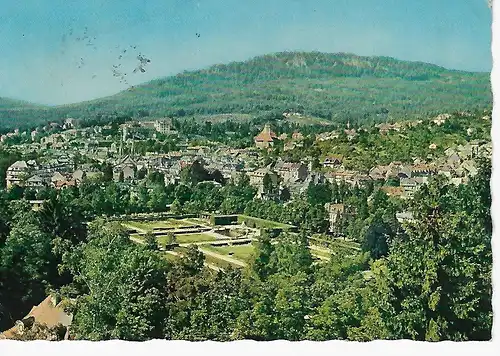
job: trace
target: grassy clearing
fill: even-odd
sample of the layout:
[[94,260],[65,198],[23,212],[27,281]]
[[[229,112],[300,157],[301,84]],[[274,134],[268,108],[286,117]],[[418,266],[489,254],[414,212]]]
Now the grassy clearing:
[[173,262],[179,259],[181,257],[179,256],[174,255],[167,253],[165,253],[164,256],[168,261]]
[[205,255],[205,262],[216,266],[223,269],[234,268],[242,268],[242,266],[234,264],[224,260],[211,256]]
[[193,218],[188,218],[181,221],[183,222],[195,225],[200,225],[205,226],[210,225],[209,222],[209,221],[203,219]]
[[[176,242],[180,244],[183,243],[192,243],[209,241],[213,241],[217,240],[213,236],[206,234],[200,233],[202,234],[180,234],[176,235]],[[163,236],[158,236],[157,239],[160,244],[165,245],[167,242],[168,237],[165,235],[161,235]]]
[[361,250],[360,244],[355,242],[350,241],[346,241],[338,239],[335,239],[331,244],[331,246],[332,248],[336,246],[348,249],[359,251]]
[[142,222],[134,221],[128,221],[124,223],[142,230],[151,231],[154,229],[159,229],[166,228],[164,229],[181,228],[188,228],[199,223],[194,223],[186,220],[167,219],[169,220],[155,221],[146,221]]
[[326,251],[315,250],[311,249],[311,254],[314,256],[324,257],[327,258],[331,258],[331,253],[330,253]]
[[253,258],[254,246],[251,244],[243,244],[245,245],[221,246],[216,246],[218,247],[210,246],[204,246],[205,249],[212,251],[216,253],[234,258],[243,262],[249,262]]
[[128,221],[126,224],[137,228],[142,230],[151,231],[155,228],[172,228],[177,226],[173,224],[172,224],[168,221],[161,221],[147,222]]

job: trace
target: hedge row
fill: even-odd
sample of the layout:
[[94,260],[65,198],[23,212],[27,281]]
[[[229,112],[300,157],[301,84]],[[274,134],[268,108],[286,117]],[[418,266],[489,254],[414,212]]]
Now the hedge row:
[[249,227],[255,228],[274,229],[284,231],[290,231],[292,232],[297,230],[296,226],[281,223],[269,220],[262,219],[244,215],[238,215],[238,223],[245,223]]
[[210,220],[211,225],[213,226],[234,224],[238,222],[238,216],[236,215],[211,215]]

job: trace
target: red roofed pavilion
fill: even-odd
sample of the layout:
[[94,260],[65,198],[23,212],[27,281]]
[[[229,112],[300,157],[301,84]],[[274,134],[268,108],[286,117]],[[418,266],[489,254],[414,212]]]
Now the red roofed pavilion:
[[273,132],[268,124],[267,123],[262,131],[262,132],[257,135],[254,139],[255,143],[258,148],[265,148],[272,147],[274,143],[274,141],[278,139],[277,135]]

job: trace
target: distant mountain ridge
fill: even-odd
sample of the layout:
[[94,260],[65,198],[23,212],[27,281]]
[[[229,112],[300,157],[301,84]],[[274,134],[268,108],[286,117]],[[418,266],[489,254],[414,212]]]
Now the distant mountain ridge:
[[246,61],[214,65],[204,69],[183,72],[173,76],[153,80],[111,96],[81,103],[41,109],[31,107],[24,110],[11,110],[0,105],[0,125],[5,122],[4,118],[33,122],[51,120],[63,117],[92,117],[114,113],[138,117],[185,116],[195,116],[234,113],[256,115],[277,115],[281,112],[289,110],[337,122],[349,119],[356,121],[370,120],[379,121],[388,116],[399,117],[491,107],[492,103],[489,73],[467,72],[447,69],[429,63],[403,61],[388,57],[368,57],[345,53],[295,52],[282,52],[255,57]]
[[27,101],[13,99],[2,97],[0,97],[0,109],[12,109],[17,108],[36,107],[41,107],[41,105],[34,104]]

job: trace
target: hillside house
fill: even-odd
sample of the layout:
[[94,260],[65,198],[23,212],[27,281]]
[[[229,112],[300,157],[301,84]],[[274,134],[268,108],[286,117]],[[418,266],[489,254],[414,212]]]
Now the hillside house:
[[385,174],[385,179],[396,178],[410,178],[411,176],[411,167],[405,165],[400,162],[392,162],[387,166],[387,170]]
[[78,169],[74,171],[72,175],[72,179],[74,179],[77,183],[81,183],[85,178],[86,177],[86,173],[82,170],[80,169]]
[[77,121],[76,119],[72,118],[68,118],[66,119],[65,120],[63,126],[64,129],[74,129],[76,127]]
[[409,222],[410,223],[414,221],[413,214],[410,212],[397,212],[396,215],[396,219],[397,219],[399,223]]
[[36,190],[41,188],[45,186],[45,182],[43,178],[38,175],[35,174],[26,180],[25,185],[25,187],[28,187]]
[[254,171],[253,172],[249,172],[248,175],[250,179],[250,184],[258,188],[263,186],[263,181],[266,174],[270,177],[273,183],[273,184],[277,185],[278,181],[278,177],[276,173],[272,171],[267,167],[263,168],[261,168]]
[[65,188],[72,187],[76,187],[77,185],[77,184],[76,180],[69,178],[65,179],[67,180],[63,180],[55,182],[54,187],[59,190]]
[[387,166],[379,165],[370,169],[369,173],[369,177],[373,179],[374,180],[385,180],[386,175],[389,169],[389,167]]
[[342,182],[350,183],[356,174],[356,172],[350,171],[346,171],[343,170],[339,171],[327,172],[325,175],[326,178],[331,184],[336,183],[338,184]]
[[458,153],[454,152],[448,156],[446,160],[447,164],[453,167],[455,167],[459,166],[462,161]]
[[350,141],[355,137],[357,136],[357,131],[354,129],[347,129],[343,131],[347,135],[347,139]]
[[154,123],[154,129],[158,132],[164,135],[167,135],[171,133],[171,124],[170,120],[164,119],[162,120],[156,120]]
[[15,185],[22,186],[24,185],[24,179],[28,178],[28,173],[36,168],[36,163],[33,161],[25,162],[27,161],[17,161],[10,166],[9,166],[6,172],[6,185],[7,189],[8,189]]
[[62,182],[66,182],[67,181],[67,177],[61,173],[59,172],[55,172],[52,176],[50,180],[51,181],[51,185],[55,187],[56,186]]
[[308,175],[308,168],[306,164],[300,163],[285,162],[277,167],[275,165],[275,169],[277,173],[281,178],[284,182],[293,181],[302,181],[306,179]]
[[389,123],[382,123],[375,126],[379,129],[379,133],[383,135],[384,135],[391,131],[395,131],[397,132],[401,131],[402,127],[402,125],[398,123],[391,124]]
[[341,155],[329,155],[331,156],[327,156],[322,163],[323,167],[328,168],[333,168],[342,165],[343,160],[343,156]]
[[447,164],[442,164],[444,165],[440,165],[437,169],[437,174],[443,175],[448,178],[451,178],[453,171],[454,173],[454,168],[451,166]]
[[433,123],[439,126],[440,126],[445,123],[447,119],[451,118],[451,115],[449,114],[440,114],[432,120]]
[[400,183],[400,187],[402,187],[404,191],[404,195],[409,198],[413,197],[414,193],[419,189],[421,185],[429,183],[428,182],[428,177],[415,177],[413,178],[401,178]]
[[292,136],[292,140],[299,141],[303,140],[304,138],[304,137],[301,132],[296,131],[294,132],[293,132]]
[[321,142],[329,140],[336,139],[339,137],[339,133],[335,131],[333,131],[331,132],[321,133],[316,135],[316,141],[320,141]]

